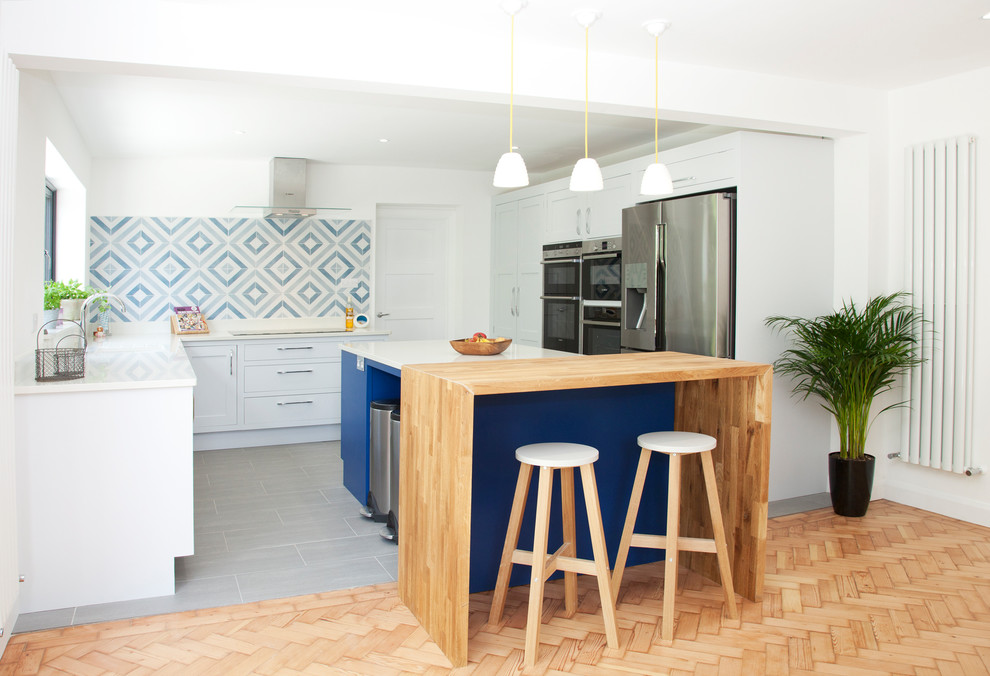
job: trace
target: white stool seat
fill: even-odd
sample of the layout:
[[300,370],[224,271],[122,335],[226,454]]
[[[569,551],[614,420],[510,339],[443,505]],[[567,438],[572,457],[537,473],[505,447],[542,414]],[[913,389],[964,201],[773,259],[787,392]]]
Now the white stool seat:
[[598,450],[591,446],[573,443],[557,442],[526,444],[515,451],[516,458],[519,462],[534,466],[558,468],[575,467],[594,463],[598,460],[599,454]]
[[716,438],[705,434],[677,431],[664,431],[647,433],[638,436],[637,441],[640,447],[648,450],[670,454],[681,454],[698,453],[713,450],[717,444]]

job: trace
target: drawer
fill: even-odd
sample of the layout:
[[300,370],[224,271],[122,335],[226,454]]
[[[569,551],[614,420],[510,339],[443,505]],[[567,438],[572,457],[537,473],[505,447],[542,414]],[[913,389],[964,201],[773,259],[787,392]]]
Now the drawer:
[[309,363],[248,365],[244,366],[243,393],[273,393],[321,390],[339,390],[341,381],[341,367],[339,361]]
[[731,150],[700,156],[676,162],[672,162],[667,165],[672,177],[674,189],[679,190],[686,187],[705,184],[720,181],[730,181],[735,178],[736,173],[735,166],[736,153]]
[[244,346],[244,361],[310,360],[333,359],[339,359],[341,341],[331,341],[312,339],[295,339],[269,343],[246,342]]
[[335,393],[324,393],[255,397],[245,397],[244,402],[244,419],[246,427],[273,427],[289,425],[340,423],[340,392]]

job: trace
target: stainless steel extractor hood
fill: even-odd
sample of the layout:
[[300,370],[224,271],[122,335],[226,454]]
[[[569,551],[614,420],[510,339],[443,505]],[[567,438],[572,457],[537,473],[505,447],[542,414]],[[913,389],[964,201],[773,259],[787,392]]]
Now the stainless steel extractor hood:
[[264,218],[283,217],[312,216],[316,214],[316,209],[306,207],[306,177],[307,171],[306,160],[301,158],[291,158],[275,157],[270,160],[269,206],[265,210]]
[[307,176],[307,160],[303,158],[274,157],[270,161],[269,197],[266,206],[237,206],[233,210],[240,212],[244,210],[255,211],[260,210],[264,218],[297,218],[314,216],[320,211],[345,211],[351,209],[339,207],[315,207],[307,204],[306,190]]

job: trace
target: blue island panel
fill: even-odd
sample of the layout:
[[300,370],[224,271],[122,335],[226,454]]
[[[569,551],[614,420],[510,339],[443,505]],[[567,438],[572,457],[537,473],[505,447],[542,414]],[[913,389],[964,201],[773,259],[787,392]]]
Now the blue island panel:
[[341,351],[341,457],[343,461],[343,484],[362,505],[366,504],[369,490],[369,470],[370,402],[379,399],[394,399],[400,396],[400,373],[398,369],[363,359],[363,369],[358,369],[358,357],[347,351]]
[[[636,442],[638,434],[673,429],[675,383],[661,383],[644,385],[477,396],[475,400],[471,537],[470,592],[494,589],[519,466],[514,450],[524,444],[557,441],[587,444],[599,449],[599,459],[594,465],[610,561],[614,565],[640,452]],[[637,531],[661,534],[665,532],[667,484],[667,457],[661,454],[653,454],[637,522]],[[580,473],[575,469],[578,557],[592,558]],[[521,549],[531,549],[538,469],[534,468],[528,503],[519,541]],[[554,481],[549,548],[553,552],[562,542],[559,471]],[[630,548],[629,566],[663,559],[663,550]],[[515,565],[510,585],[528,584],[529,566]]]

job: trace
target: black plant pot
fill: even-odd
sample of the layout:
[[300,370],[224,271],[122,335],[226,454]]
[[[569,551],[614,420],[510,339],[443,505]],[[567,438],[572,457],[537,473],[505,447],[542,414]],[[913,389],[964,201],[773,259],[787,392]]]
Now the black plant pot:
[[871,495],[875,464],[875,457],[867,454],[863,460],[841,459],[838,452],[831,452],[828,457],[829,482],[832,506],[836,515],[851,517],[863,517],[867,512]]

